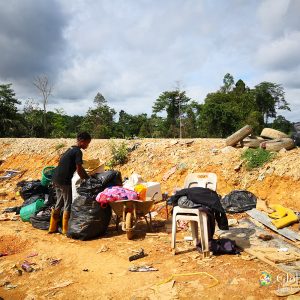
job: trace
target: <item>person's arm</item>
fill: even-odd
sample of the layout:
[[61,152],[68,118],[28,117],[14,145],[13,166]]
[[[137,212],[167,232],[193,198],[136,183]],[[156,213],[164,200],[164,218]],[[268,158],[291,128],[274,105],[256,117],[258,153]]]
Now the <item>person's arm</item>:
[[76,166],[76,170],[81,179],[88,179],[89,177],[89,176],[85,170],[82,166],[82,164],[77,164]]

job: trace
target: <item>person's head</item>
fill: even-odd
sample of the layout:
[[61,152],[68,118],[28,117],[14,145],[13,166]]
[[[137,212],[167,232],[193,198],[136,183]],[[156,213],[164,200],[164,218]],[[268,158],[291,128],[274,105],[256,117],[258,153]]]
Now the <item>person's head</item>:
[[77,135],[77,144],[80,148],[85,149],[87,148],[91,140],[91,137],[89,133],[85,132],[82,132]]

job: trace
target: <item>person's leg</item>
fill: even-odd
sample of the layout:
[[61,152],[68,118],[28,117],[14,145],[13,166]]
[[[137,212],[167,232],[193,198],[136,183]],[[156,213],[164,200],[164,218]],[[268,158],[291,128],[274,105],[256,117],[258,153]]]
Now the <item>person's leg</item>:
[[55,206],[52,210],[51,213],[50,224],[48,232],[50,233],[54,233],[57,232],[58,228],[58,224],[60,216],[60,211],[64,204],[63,193],[62,189],[60,186],[56,186],[55,190],[56,190],[57,201],[56,202]]
[[70,216],[71,207],[72,201],[72,190],[71,185],[65,185],[67,186],[63,186],[64,205],[63,217],[62,224],[62,232],[63,234],[67,234],[68,228],[68,224]]

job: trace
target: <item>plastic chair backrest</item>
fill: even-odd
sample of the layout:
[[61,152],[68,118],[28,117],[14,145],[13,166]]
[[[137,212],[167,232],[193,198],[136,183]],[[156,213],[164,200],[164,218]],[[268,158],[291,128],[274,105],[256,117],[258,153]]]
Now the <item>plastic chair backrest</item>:
[[184,188],[197,187],[201,187],[208,188],[212,190],[216,191],[217,187],[217,175],[214,173],[191,173],[186,176],[184,184]]

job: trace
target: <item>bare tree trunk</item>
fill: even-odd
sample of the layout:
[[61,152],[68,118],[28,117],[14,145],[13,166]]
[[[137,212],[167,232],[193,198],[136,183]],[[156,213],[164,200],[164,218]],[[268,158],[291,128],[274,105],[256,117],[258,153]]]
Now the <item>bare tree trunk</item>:
[[37,76],[34,81],[33,84],[40,92],[42,94],[43,106],[43,119],[44,135],[46,138],[47,134],[47,126],[46,117],[47,109],[48,99],[51,94],[52,90],[52,86],[49,82],[48,77],[45,75],[41,75],[43,76]]

